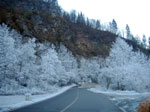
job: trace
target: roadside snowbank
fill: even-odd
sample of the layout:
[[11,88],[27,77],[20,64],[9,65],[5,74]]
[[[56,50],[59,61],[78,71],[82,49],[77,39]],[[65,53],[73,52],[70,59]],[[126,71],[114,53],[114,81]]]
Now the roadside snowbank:
[[114,102],[116,102],[114,103],[120,107],[124,108],[127,112],[136,112],[140,102],[141,102],[147,99],[150,99],[150,92],[140,93],[133,91],[123,91],[115,90],[117,91],[112,90],[108,90],[102,87],[98,86],[97,87],[88,89],[88,90],[93,92],[96,93],[104,94],[108,96],[108,98]]
[[140,96],[146,96],[150,95],[150,93],[148,92],[141,93],[133,91],[122,91],[118,90],[114,91],[115,90],[109,90],[108,88],[108,90],[102,87],[98,87],[100,86],[97,87],[88,89],[89,90],[96,93],[100,93],[105,94],[111,96],[127,96],[131,97]]
[[61,88],[55,92],[53,93],[46,94],[40,95],[32,95],[31,97],[31,101],[25,101],[25,95],[20,95],[12,96],[14,95],[8,96],[0,96],[0,112],[10,111],[11,110],[26,106],[39,102],[43,101],[47,99],[52,98],[63,93],[71,88],[75,86],[76,85],[70,85],[72,86],[68,86]]

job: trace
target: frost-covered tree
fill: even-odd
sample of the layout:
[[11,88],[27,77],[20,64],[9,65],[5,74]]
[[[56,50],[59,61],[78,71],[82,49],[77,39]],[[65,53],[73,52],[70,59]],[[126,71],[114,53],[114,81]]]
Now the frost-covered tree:
[[131,50],[132,52],[132,48],[126,43],[122,40],[123,39],[118,38],[115,43],[116,44],[113,44],[111,52],[109,56],[106,60],[106,68],[102,68],[101,72],[103,75],[102,74],[102,79],[104,80],[107,85],[107,89],[110,84],[110,83],[114,83],[112,81],[113,79],[117,81],[115,81],[116,83],[117,86],[117,83],[121,82],[121,79],[119,79],[123,77],[122,74],[118,74],[116,73],[118,68],[118,67],[125,66],[123,65],[127,64],[131,57],[132,53]]
[[19,94],[23,94],[27,92],[36,93],[43,93],[44,91],[48,91],[52,89],[54,85],[61,86],[68,84],[70,78],[58,56],[57,51],[56,53],[55,48],[52,44],[52,47],[48,42],[42,43],[35,43],[35,38],[29,39],[31,38],[23,38],[13,30],[11,30],[4,24],[0,26],[0,70],[1,68],[0,75],[0,94],[14,94],[18,93]]
[[132,90],[143,91],[150,89],[149,87],[150,81],[149,83],[150,77],[149,79],[150,75],[149,76],[150,71],[148,68],[149,64],[147,62],[147,58],[143,53],[139,52],[135,52],[131,49],[133,48],[127,44],[123,39],[120,38],[119,37],[113,45],[111,50],[110,55],[106,60],[106,67],[102,68],[101,71],[100,78],[99,78],[101,83],[102,81],[107,87],[108,88],[110,87],[114,89],[128,90]]
[[49,83],[51,82],[52,84],[56,84],[60,86],[67,85],[69,78],[69,77],[63,65],[62,66],[62,62],[59,59],[58,54],[55,50],[55,49],[54,45],[52,48],[49,47],[46,52],[42,57],[42,62],[41,62],[43,73],[41,74],[46,74],[43,76],[50,75],[48,76],[52,78],[48,79],[50,80]]
[[15,76],[16,68],[17,56],[16,58],[17,53],[16,55],[16,50],[14,44],[14,39],[12,37],[13,31],[9,31],[11,30],[4,24],[0,25],[0,87],[6,83],[6,80],[13,79]]
[[[108,58],[107,59],[107,64],[111,65],[112,66],[119,65],[120,66],[127,63],[130,58],[131,58],[132,54],[132,47],[131,47],[123,40],[119,38],[118,38],[115,43],[116,44],[113,44],[111,52]],[[120,54],[118,56],[118,52],[119,50]]]
[[82,83],[98,83],[98,79],[97,78],[99,74],[100,66],[101,65],[97,62],[99,61],[98,58],[88,59],[88,60],[82,57],[80,59],[80,68],[78,69],[79,75],[80,78]]
[[77,83],[79,81],[78,72],[77,61],[73,55],[72,56],[72,52],[69,51],[65,46],[61,44],[60,47],[58,54],[58,56],[61,61],[62,65],[65,69],[65,70],[68,74],[69,79],[69,83]]
[[105,59],[98,57],[88,59],[79,56],[75,57],[72,54],[62,43],[56,53],[56,47],[48,42],[39,43],[35,42],[35,38],[29,38],[23,37],[13,30],[10,30],[7,26],[3,24],[4,25],[0,25],[0,94],[17,94],[15,93],[22,94],[27,92],[34,93],[41,93],[46,92],[55,88],[55,86],[62,86],[74,83],[80,83],[78,82],[87,83],[100,83],[104,84],[107,88],[133,90],[142,91],[146,90],[150,90],[150,72],[149,68],[150,66],[150,62],[144,54],[140,52],[134,52],[132,47],[127,44],[123,39],[117,38],[115,43],[112,46],[109,56]]
[[18,61],[18,66],[19,70],[17,74],[18,74],[17,80],[18,80],[21,85],[27,87],[25,86],[30,87],[34,86],[34,82],[32,82],[35,77],[34,76],[36,72],[37,71],[35,62],[36,58],[35,53],[35,49],[34,49],[36,45],[35,44],[35,39],[33,38],[34,39],[29,39],[28,41],[17,48],[18,52],[18,57],[17,55]]
[[56,66],[55,66],[57,63],[58,59],[57,54],[55,50],[45,46],[41,45],[40,47],[42,48],[40,50],[44,52],[41,54],[41,58],[40,73],[40,81],[45,83],[49,83],[49,84],[53,85],[57,83],[58,83],[59,78],[58,77],[56,73]]

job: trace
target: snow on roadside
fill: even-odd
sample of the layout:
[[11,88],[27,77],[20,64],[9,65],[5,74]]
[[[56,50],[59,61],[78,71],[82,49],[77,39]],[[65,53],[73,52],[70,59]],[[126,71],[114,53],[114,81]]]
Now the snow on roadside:
[[44,101],[44,100],[52,98],[63,93],[71,88],[75,86],[76,85],[70,85],[72,86],[68,86],[61,88],[60,89],[53,93],[38,95],[32,95],[31,97],[31,101],[25,101],[25,95],[19,95],[13,96],[15,95],[5,96],[0,96],[0,112],[10,111],[11,110],[26,106],[39,102]]
[[136,112],[140,102],[141,102],[147,99],[150,99],[150,92],[140,93],[133,91],[123,91],[115,90],[117,91],[112,90],[108,90],[102,87],[98,86],[97,87],[88,89],[88,90],[93,92],[96,93],[104,94],[108,96],[108,98],[114,102],[115,102],[115,104],[123,108],[128,112]]
[[125,99],[127,97],[135,97],[138,96],[136,97],[141,96],[146,96],[150,95],[150,93],[148,92],[140,93],[133,91],[125,91],[115,90],[117,91],[112,90],[108,90],[102,87],[97,87],[88,89],[89,90],[96,93],[100,93],[105,94],[111,96],[118,96],[119,98],[119,96],[123,97],[124,95]]

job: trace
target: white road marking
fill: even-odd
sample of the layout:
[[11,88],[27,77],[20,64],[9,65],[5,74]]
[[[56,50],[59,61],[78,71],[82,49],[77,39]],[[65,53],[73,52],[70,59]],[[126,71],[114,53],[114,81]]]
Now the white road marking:
[[64,112],[72,106],[79,98],[79,90],[77,90],[77,95],[75,99],[74,99],[72,103],[71,103],[62,110],[59,112]]
[[124,112],[128,112],[124,109],[125,108],[119,107],[121,111],[122,110]]

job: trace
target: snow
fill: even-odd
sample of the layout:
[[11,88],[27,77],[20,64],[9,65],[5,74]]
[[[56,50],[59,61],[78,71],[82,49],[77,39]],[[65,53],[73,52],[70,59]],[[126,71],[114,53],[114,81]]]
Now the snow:
[[[72,74],[76,75],[75,74],[72,70],[76,71],[72,68],[68,68],[71,70],[66,69],[66,68],[63,64],[63,62],[59,59],[58,52],[56,52],[56,50],[55,46],[46,41],[42,43],[37,43],[35,38],[26,38],[24,41],[23,37],[14,30],[11,29],[4,24],[1,25],[0,26],[0,94],[3,95],[21,95],[26,93],[35,94],[42,94],[50,92],[61,86],[65,86],[69,85],[74,84],[73,79],[75,79]],[[71,54],[71,59],[69,58],[70,60],[74,60],[76,62],[74,57]],[[64,49],[65,51],[65,47],[63,47],[62,52],[59,53],[62,53]]]
[[107,88],[122,90],[133,90],[141,92],[142,91],[150,91],[150,60],[143,53],[139,52],[133,52],[133,48],[127,44],[124,40],[118,37],[114,43],[113,42],[112,48],[108,57],[104,59],[100,57],[86,58],[80,56],[74,57],[71,51],[69,51],[61,42],[59,50],[55,45],[51,44],[47,41],[41,43],[37,43],[35,38],[28,38],[24,40],[24,38],[14,30],[10,29],[7,25],[3,24],[0,27],[0,88],[0,94],[6,95],[10,94],[19,95],[26,93],[37,94],[46,93],[54,89],[54,85],[56,87],[69,85],[74,83],[77,84],[81,82],[86,83],[84,84],[90,83],[94,83],[103,84]]
[[14,95],[4,96],[0,96],[0,112],[8,111],[16,109],[22,107],[30,105],[36,103],[43,101],[47,99],[49,99],[61,94],[73,87],[76,85],[70,85],[72,86],[67,86],[63,87],[52,93],[50,93],[39,95],[33,95],[31,96],[31,100],[27,101],[25,101],[25,95]]
[[125,91],[115,90],[117,91],[111,90],[106,90],[105,88],[101,87],[97,87],[95,88],[91,88],[87,90],[89,90],[96,93],[100,93],[113,96],[132,96],[130,97],[135,96],[141,96],[150,95],[150,93],[148,92],[141,93],[134,91]]
[[115,43],[112,46],[112,48],[109,55],[106,59],[106,66],[102,68],[101,67],[99,78],[99,82],[106,86],[107,86],[107,88],[122,90],[127,90],[131,91],[132,90],[140,92],[145,91],[150,91],[150,68],[149,70],[150,63],[146,55],[139,51],[140,52],[134,52],[132,46],[129,46],[123,39],[119,38],[117,38]]
[[88,89],[88,90],[93,92],[96,93],[103,94],[107,96],[108,96],[108,98],[114,102],[114,103],[120,107],[124,108],[127,112],[136,112],[137,109],[139,105],[139,103],[147,99],[150,99],[150,92],[145,92],[141,93],[134,91],[125,91],[115,90],[117,91],[113,90],[110,90],[100,86],[96,86],[96,87]]
[[[35,38],[28,38],[24,40],[24,38],[14,30],[11,29],[4,24],[0,25],[0,87],[0,95],[20,95],[28,93],[33,94],[45,94],[46,96],[32,96],[32,100],[31,103],[38,98],[45,97],[48,95],[47,93],[52,93],[52,91],[57,91],[58,87],[74,84],[88,84],[95,83],[104,85],[105,88],[116,90],[127,90],[125,91],[116,91],[108,90],[101,88],[91,89],[92,91],[105,94],[111,97],[114,101],[124,99],[136,99],[140,97],[146,97],[150,93],[139,93],[142,92],[146,92],[150,91],[150,59],[146,55],[139,51],[134,52],[132,46],[128,45],[125,40],[118,37],[113,44],[110,52],[108,57],[104,58],[98,57],[88,58],[88,59],[81,56],[74,57],[71,51],[69,51],[61,42],[59,50],[55,45],[51,44],[47,41],[41,43],[37,43]],[[24,96],[13,96],[12,99],[18,98],[14,101],[10,101],[10,104],[14,103],[14,107],[19,105],[27,104],[30,102],[22,102],[22,104],[20,102],[24,100]],[[7,101],[7,96],[6,99],[6,104],[9,104]]]

